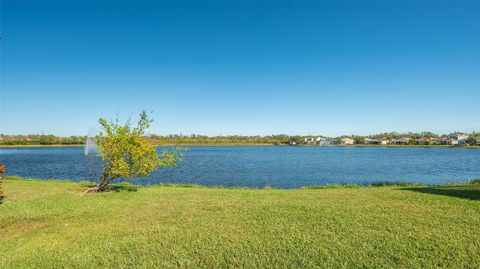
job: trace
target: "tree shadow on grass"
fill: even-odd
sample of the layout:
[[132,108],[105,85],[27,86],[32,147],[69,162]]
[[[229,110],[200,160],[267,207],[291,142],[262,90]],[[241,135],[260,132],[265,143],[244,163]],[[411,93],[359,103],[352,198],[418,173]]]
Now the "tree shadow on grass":
[[427,187],[419,187],[401,188],[400,190],[414,191],[417,192],[429,194],[440,195],[460,198],[472,200],[480,200],[480,185],[472,186],[449,186]]
[[110,190],[116,192],[126,191],[129,192],[135,192],[139,189],[136,186],[124,184],[119,184],[117,185],[112,185],[107,188]]
[[0,194],[0,206],[2,204],[4,200],[4,196],[1,196]]
[[[138,190],[138,186],[129,184],[119,183],[121,184],[115,184],[107,186],[107,188],[104,192],[125,192],[123,191],[130,192],[135,192]],[[83,183],[80,185],[84,188],[81,189],[82,194],[93,193],[101,193],[103,192],[98,192],[97,184],[93,183]],[[88,187],[85,190],[84,187]]]

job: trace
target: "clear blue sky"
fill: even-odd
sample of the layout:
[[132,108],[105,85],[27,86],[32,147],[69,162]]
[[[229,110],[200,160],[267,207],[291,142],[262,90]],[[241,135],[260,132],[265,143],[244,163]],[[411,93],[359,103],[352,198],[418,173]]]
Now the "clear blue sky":
[[370,134],[388,131],[432,131],[438,133],[480,130],[480,1],[356,2],[340,1],[291,3],[229,3],[87,2],[17,2],[1,1],[1,134],[50,133],[61,135],[85,135],[100,117],[113,118],[118,113],[123,120],[131,113],[145,109],[153,111],[155,120],[151,132],[161,134],[173,133],[218,135],[235,134],[323,134],[328,135],[355,134]]

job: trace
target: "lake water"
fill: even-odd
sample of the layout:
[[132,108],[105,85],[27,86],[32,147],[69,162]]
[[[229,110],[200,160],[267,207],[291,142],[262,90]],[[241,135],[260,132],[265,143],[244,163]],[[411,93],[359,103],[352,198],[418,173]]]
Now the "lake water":
[[[366,184],[378,181],[391,181],[414,182],[428,184],[436,184],[466,181],[475,178],[480,178],[480,149],[450,148],[411,148],[373,147],[320,147],[260,146],[258,147],[190,147],[183,153],[185,159],[175,168],[168,168],[153,172],[149,177],[132,180],[136,184],[181,183],[192,183],[210,186],[243,187],[256,187],[261,188],[267,185],[277,188],[295,188],[303,186],[333,184]],[[53,147],[51,148],[0,148],[0,163],[6,164],[10,175],[43,179],[68,179],[77,181],[88,180],[94,181],[100,176],[101,162],[99,156],[84,156],[82,147]]]

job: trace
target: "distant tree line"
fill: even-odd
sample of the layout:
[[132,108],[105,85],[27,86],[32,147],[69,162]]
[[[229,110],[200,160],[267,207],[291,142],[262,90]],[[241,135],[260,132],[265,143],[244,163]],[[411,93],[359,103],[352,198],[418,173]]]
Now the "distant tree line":
[[84,144],[86,140],[86,136],[78,136],[62,137],[51,135],[41,135],[37,134],[23,135],[6,135],[0,134],[0,145],[71,145]]
[[[177,134],[171,135],[158,135],[152,134],[146,136],[150,143],[157,145],[275,145],[302,144],[306,138],[317,137],[320,135],[311,135],[307,136],[301,135],[292,136],[283,134],[262,136],[243,136],[239,135],[213,136],[200,135],[196,134],[188,135]],[[76,136],[62,137],[51,135],[40,135],[36,134],[30,135],[6,135],[0,134],[0,145],[77,145],[84,144],[86,140],[87,136]],[[414,132],[402,133],[391,132],[389,133],[383,133],[365,136],[353,135],[345,135],[332,138],[332,140],[339,142],[343,138],[352,138],[355,144],[363,144],[366,138],[373,139],[387,139],[391,140],[405,138],[410,138],[409,144],[415,144],[418,139],[427,138],[437,138],[439,139],[447,137],[447,135],[440,135],[430,132],[426,132],[412,133]],[[476,137],[480,136],[480,132],[472,132],[467,139],[470,145],[474,145]]]
[[[153,134],[146,137],[152,143],[158,145],[274,145],[289,144],[292,139],[297,138],[292,136],[284,135],[258,136],[241,136],[237,135],[225,136],[210,136],[191,134],[193,135],[157,135]],[[6,135],[0,134],[0,145],[78,145],[86,143],[87,136],[78,136],[62,137],[51,135],[39,135],[35,134],[31,135]]]
[[285,135],[254,136],[242,136],[238,135],[220,136],[210,136],[191,134],[193,135],[167,135],[163,136],[157,135],[150,135],[149,140],[150,138],[151,142],[159,145],[274,145],[289,144],[292,138],[291,136]]

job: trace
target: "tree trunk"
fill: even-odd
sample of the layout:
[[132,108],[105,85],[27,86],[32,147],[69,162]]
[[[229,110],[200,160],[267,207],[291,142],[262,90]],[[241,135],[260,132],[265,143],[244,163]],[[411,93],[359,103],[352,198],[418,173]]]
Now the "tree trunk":
[[114,180],[120,177],[116,175],[110,176],[103,174],[101,177],[100,181],[96,188],[96,192],[103,192],[107,191],[107,188],[110,183]]
[[96,188],[97,190],[97,192],[103,192],[107,190],[107,186],[111,183],[112,179],[113,178],[106,175],[104,173],[101,178],[99,183]]

